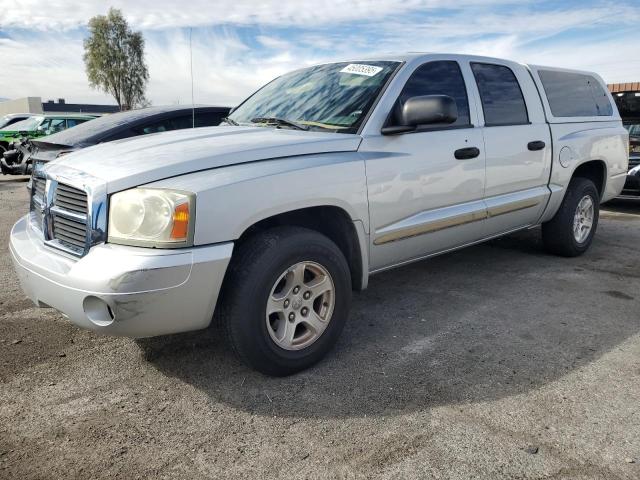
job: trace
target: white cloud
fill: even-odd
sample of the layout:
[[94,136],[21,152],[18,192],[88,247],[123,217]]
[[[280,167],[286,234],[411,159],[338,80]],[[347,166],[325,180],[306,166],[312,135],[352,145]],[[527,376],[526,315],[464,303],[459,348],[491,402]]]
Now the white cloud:
[[284,40],[279,38],[263,35],[259,35],[255,38],[260,44],[266,48],[271,49],[286,50],[291,48],[290,42]]
[[[284,72],[314,63],[411,50],[470,53],[509,58],[528,63],[549,64],[597,71],[609,82],[640,80],[640,63],[637,59],[636,34],[632,27],[640,21],[640,8],[622,4],[541,11],[538,6],[520,2],[508,9],[493,9],[497,1],[465,0],[454,5],[438,0],[386,0],[345,2],[316,0],[312,3],[291,0],[263,1],[235,0],[222,6],[199,0],[178,4],[165,0],[128,2],[114,0],[114,6],[121,6],[135,28],[142,28],[146,41],[146,57],[150,71],[148,95],[154,104],[189,103],[191,99],[188,30],[178,26],[203,25],[193,32],[193,65],[196,102],[233,105],[264,83]],[[64,97],[70,102],[113,103],[109,97],[88,87],[82,60],[82,29],[75,28],[96,13],[103,13],[105,7],[97,2],[21,0],[9,8],[0,8],[0,25],[21,27],[7,30],[11,38],[0,38],[0,57],[2,61],[0,97],[40,96],[44,99]],[[445,4],[449,7],[431,14],[431,9]],[[237,28],[241,24],[256,24],[249,28]],[[419,10],[412,15],[402,15],[410,10]]]
[[[180,27],[231,24],[287,25],[310,26],[324,25],[364,19],[372,20],[395,16],[411,11],[447,7],[451,7],[450,2],[442,0],[236,0],[229,2],[202,0],[191,0],[187,2],[177,2],[170,0],[113,0],[108,4],[87,0],[54,1],[50,0],[22,0],[9,4],[9,0],[1,0],[8,5],[0,9],[0,24],[5,27],[32,28],[44,30],[74,28],[85,24],[91,16],[105,13],[109,5],[121,9],[134,27],[146,29],[160,29]],[[458,0],[454,8],[481,4],[487,6],[492,4],[513,3],[513,0]]]

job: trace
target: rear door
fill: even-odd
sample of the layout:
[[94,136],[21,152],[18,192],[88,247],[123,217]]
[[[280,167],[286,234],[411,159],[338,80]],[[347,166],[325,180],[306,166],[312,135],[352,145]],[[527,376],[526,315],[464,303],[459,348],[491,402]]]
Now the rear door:
[[471,61],[470,65],[480,100],[483,133],[486,156],[486,170],[485,199],[488,217],[485,223],[486,237],[537,223],[545,207],[549,194],[548,183],[550,174],[552,149],[550,132],[535,85],[527,69],[517,64],[492,60],[488,63]]

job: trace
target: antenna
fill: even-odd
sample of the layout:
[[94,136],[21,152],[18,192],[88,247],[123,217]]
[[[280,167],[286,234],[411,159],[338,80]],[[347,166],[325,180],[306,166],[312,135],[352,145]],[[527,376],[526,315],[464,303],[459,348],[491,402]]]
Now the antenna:
[[189,39],[190,59],[190,63],[191,85],[191,92],[192,114],[192,128],[195,128],[195,113],[194,92],[193,69],[192,41],[192,29],[190,26],[189,31]]

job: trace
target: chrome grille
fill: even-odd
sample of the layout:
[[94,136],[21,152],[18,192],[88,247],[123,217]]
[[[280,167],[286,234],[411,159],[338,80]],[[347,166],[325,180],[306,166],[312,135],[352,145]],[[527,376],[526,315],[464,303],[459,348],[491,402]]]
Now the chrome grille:
[[65,247],[78,254],[84,254],[87,242],[87,196],[86,192],[74,187],[61,183],[56,183],[54,192],[52,205],[50,209],[51,215],[50,225],[51,239],[56,240]]
[[33,175],[32,180],[32,191],[30,216],[32,225],[42,232],[46,242],[50,245],[76,255],[82,256],[86,254],[89,234],[87,226],[89,222],[88,196],[85,191],[60,182]]
[[30,223],[33,228],[41,232],[44,243],[48,246],[76,256],[84,256],[92,246],[106,241],[107,202],[106,185],[102,180],[82,172],[51,162],[43,168],[34,168],[32,179]]
[[57,185],[54,197],[54,205],[61,209],[70,211],[84,215],[87,213],[87,196],[86,192],[70,186],[61,183]]
[[80,252],[84,251],[86,239],[86,219],[84,222],[70,219],[63,216],[57,213],[52,214],[53,224],[53,238],[59,241],[64,245]]
[[43,178],[32,177],[32,189],[30,207],[30,215],[32,223],[39,229],[42,230],[43,228],[44,213],[46,201],[45,192],[46,180]]
[[40,178],[32,177],[32,187],[34,196],[38,198],[42,202],[44,203],[45,195],[45,189],[46,181],[44,178]]

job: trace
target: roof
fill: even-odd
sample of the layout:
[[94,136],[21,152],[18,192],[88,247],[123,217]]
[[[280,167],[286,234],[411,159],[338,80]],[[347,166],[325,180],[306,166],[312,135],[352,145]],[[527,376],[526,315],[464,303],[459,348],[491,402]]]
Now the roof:
[[53,112],[55,113],[30,114],[29,117],[35,117],[56,118],[85,118],[92,119],[97,117],[97,115],[89,113],[57,113]]
[[12,118],[17,117],[23,117],[27,118],[35,115],[32,113],[10,113],[2,116],[3,117],[8,117]]
[[390,54],[383,54],[379,56],[372,57],[364,56],[361,58],[353,58],[345,60],[347,61],[393,61],[416,65],[426,61],[437,60],[449,60],[466,61],[482,63],[486,63],[499,62],[508,65],[521,65],[527,68],[548,69],[559,71],[586,74],[593,74],[593,72],[566,68],[526,64],[505,58],[483,56],[477,55],[447,53],[425,52],[406,52],[408,53]]
[[138,112],[145,116],[149,116],[155,114],[177,111],[184,110],[191,110],[192,108],[212,110],[212,111],[219,110],[221,111],[230,109],[228,107],[214,106],[210,105],[198,104],[193,105],[189,104],[178,104],[176,105],[171,105],[155,106],[145,107],[140,109],[136,109],[127,111],[128,112]]

